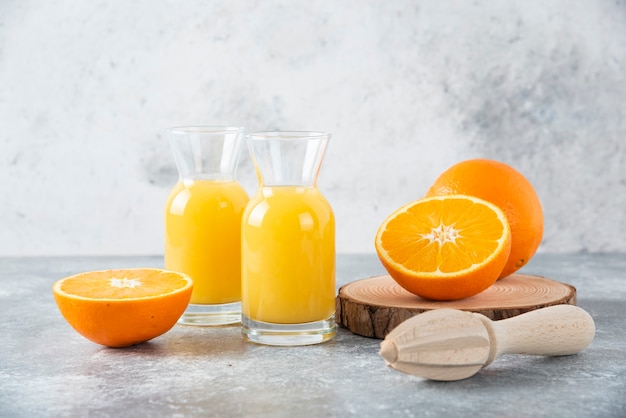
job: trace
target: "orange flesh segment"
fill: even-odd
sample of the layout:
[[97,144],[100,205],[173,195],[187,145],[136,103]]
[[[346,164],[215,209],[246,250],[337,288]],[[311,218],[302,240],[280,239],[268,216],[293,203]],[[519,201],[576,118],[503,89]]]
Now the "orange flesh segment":
[[499,246],[504,234],[503,220],[491,209],[483,204],[476,203],[469,199],[444,199],[425,201],[410,207],[389,221],[382,236],[382,241],[389,258],[409,270],[436,274],[456,273],[467,270],[489,258]]
[[125,270],[109,270],[84,273],[67,278],[60,283],[59,290],[73,297],[102,300],[135,299],[159,296],[179,291],[189,285],[190,279],[177,273],[147,269],[127,269]]

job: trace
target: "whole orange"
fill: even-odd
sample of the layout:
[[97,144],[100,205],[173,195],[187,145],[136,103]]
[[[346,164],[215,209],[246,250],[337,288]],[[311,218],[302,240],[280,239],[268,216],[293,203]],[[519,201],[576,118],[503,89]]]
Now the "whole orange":
[[496,205],[505,213],[511,230],[512,240],[510,255],[499,278],[506,277],[521,268],[530,260],[537,250],[542,240],[544,224],[542,208],[538,195],[529,181],[519,172],[509,165],[501,162],[487,159],[473,159],[460,162],[449,168],[440,175],[426,193],[426,197],[455,194],[463,194],[478,197]]

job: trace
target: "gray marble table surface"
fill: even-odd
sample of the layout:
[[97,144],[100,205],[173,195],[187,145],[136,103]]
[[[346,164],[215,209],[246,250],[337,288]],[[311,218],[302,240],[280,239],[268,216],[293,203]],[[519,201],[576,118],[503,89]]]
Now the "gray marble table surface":
[[[549,255],[539,254],[521,271],[574,285],[577,289],[578,305],[588,311],[595,320],[597,330],[594,342],[580,354],[563,357],[542,357],[522,355],[502,355],[472,378],[455,382],[435,382],[400,373],[387,367],[377,353],[381,341],[355,335],[342,327],[333,341],[321,345],[302,347],[268,347],[243,343],[238,326],[212,329],[176,325],[171,331],[149,342],[124,349],[113,349],[100,346],[80,337],[62,318],[52,297],[51,286],[57,279],[82,271],[120,267],[162,266],[162,257],[108,257],[0,258],[0,417],[141,417],[248,416],[271,417],[333,417],[337,416],[382,417],[626,417],[626,254],[589,254]],[[385,272],[375,255],[337,255],[337,286]]]

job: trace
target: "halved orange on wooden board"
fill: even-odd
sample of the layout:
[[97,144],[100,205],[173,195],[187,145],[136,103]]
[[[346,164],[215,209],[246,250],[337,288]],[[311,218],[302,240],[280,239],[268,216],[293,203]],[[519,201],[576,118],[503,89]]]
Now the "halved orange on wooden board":
[[57,281],[53,286],[53,296],[62,315],[73,328],[84,337],[96,343],[111,347],[125,347],[147,341],[163,334],[172,328],[188,306],[193,286],[192,279],[182,273],[152,268],[137,268],[94,271],[81,273]]
[[504,212],[495,205],[479,198],[463,195],[449,195],[421,199],[403,206],[389,216],[378,229],[375,240],[375,248],[383,265],[393,279],[407,291],[424,298],[436,300],[458,300],[478,294],[489,287],[496,281],[505,265],[511,249],[511,231]]

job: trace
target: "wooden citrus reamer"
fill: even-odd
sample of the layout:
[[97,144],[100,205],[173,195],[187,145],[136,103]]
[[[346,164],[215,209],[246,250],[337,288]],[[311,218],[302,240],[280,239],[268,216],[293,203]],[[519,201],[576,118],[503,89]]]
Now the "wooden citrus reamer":
[[498,321],[492,321],[484,315],[452,309],[437,309],[420,314],[406,320],[391,331],[381,344],[380,354],[389,366],[400,371],[435,380],[448,381],[465,379],[472,376],[482,368],[490,364],[499,354],[528,354],[550,356],[571,355],[579,352],[591,343],[595,335],[595,324],[590,315],[581,308],[571,305],[557,305],[536,310],[507,319]]

